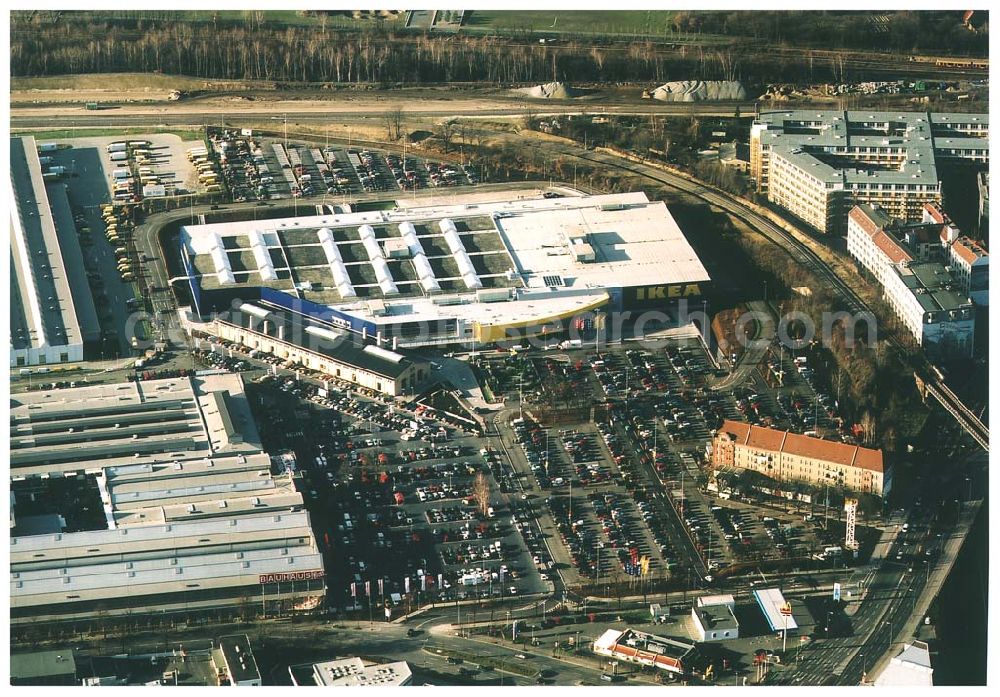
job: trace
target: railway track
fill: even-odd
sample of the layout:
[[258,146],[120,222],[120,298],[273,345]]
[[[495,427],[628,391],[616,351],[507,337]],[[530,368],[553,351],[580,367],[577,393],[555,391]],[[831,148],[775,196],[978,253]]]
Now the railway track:
[[[811,249],[786,230],[730,197],[722,195],[701,184],[647,165],[634,163],[618,156],[599,153],[581,154],[578,150],[554,146],[548,148],[562,155],[628,171],[677,189],[717,207],[746,223],[786,252],[796,262],[806,267],[838,294],[846,309],[853,314],[866,313],[875,318],[874,313],[853,288],[842,279]],[[915,377],[921,377],[928,391],[973,439],[983,450],[989,450],[989,430],[983,423],[946,384],[939,369],[925,360],[914,372]],[[902,348],[902,344],[893,336],[887,339],[893,348]]]

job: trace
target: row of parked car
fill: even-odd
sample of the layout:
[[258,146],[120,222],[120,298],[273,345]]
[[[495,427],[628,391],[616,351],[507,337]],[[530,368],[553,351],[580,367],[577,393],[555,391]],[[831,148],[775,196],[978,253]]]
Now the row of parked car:
[[[598,537],[595,532],[584,525],[582,520],[572,521],[569,514],[569,499],[561,497],[550,497],[547,501],[552,517],[556,524],[562,543],[568,551],[572,562],[580,574],[588,578],[594,578],[598,576],[599,570],[599,548],[603,548],[604,544]],[[603,559],[608,559],[610,555],[606,552]]]
[[627,505],[617,493],[588,493],[588,498],[593,506],[604,535],[608,538],[611,547],[615,553],[623,571],[628,575],[638,575],[643,571],[638,561],[646,552],[640,544],[642,533],[627,511]]

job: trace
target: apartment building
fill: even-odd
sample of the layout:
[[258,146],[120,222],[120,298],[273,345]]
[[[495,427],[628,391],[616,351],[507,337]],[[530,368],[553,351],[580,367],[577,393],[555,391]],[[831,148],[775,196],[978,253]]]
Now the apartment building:
[[760,115],[752,125],[750,140],[750,172],[759,193],[823,233],[845,234],[848,213],[854,205],[868,203],[879,207],[892,217],[907,221],[920,221],[924,205],[941,201],[941,187],[937,163],[957,160],[988,165],[988,114],[940,114],[917,112],[778,111]]
[[868,493],[883,497],[889,493],[891,486],[891,469],[884,466],[882,451],[753,425],[746,423],[726,420],[715,434],[712,444],[712,463],[715,468],[730,467],[752,470],[779,482],[799,482],[816,486],[828,485],[841,486],[853,492]]
[[885,298],[898,318],[930,356],[937,358],[958,358],[971,356],[973,348],[975,324],[975,314],[973,304],[961,290],[956,277],[940,262],[914,262],[894,266],[883,287]]
[[926,206],[920,223],[903,223],[892,219],[881,210],[863,203],[853,208],[848,217],[847,250],[878,282],[889,305],[921,346],[937,357],[968,356],[972,350],[975,316],[968,292],[974,288],[984,303],[988,300],[988,256],[983,248],[967,238],[957,236],[958,230],[938,207]]
[[989,256],[987,250],[979,243],[967,237],[960,237],[949,246],[949,258],[951,271],[958,283],[961,290],[977,305],[988,306],[989,270]]

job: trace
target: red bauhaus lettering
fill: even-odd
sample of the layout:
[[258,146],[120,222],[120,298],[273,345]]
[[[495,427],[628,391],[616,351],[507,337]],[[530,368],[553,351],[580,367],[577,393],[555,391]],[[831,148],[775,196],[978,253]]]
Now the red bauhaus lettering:
[[259,575],[259,584],[265,584],[320,579],[325,577],[324,571],[320,570],[286,573],[263,574]]

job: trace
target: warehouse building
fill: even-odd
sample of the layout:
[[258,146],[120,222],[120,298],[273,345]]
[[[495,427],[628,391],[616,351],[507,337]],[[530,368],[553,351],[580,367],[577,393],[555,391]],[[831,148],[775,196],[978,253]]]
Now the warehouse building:
[[213,376],[97,386],[25,394],[12,404],[11,559],[10,577],[12,623],[88,619],[103,616],[221,611],[313,609],[326,597],[323,562],[293,474],[272,467],[271,457],[261,450],[239,375]]
[[876,687],[915,688],[922,688],[933,687],[933,670],[929,648],[927,643],[920,641],[913,641],[909,644],[904,644],[897,654],[891,658],[889,662],[875,679],[873,683]]
[[11,621],[14,625],[33,622],[87,619],[104,616],[190,612],[201,613],[222,608],[273,607],[275,603],[304,602],[325,595],[323,559],[316,546],[306,511],[267,515],[248,515],[78,532],[12,537],[10,543]]
[[855,205],[866,203],[881,207],[889,216],[907,221],[919,221],[924,204],[941,202],[941,183],[937,165],[956,162],[985,166],[989,165],[988,114],[950,114],[915,112],[861,112],[788,110],[760,114],[751,127],[751,174],[758,192],[821,232],[840,235],[846,232],[848,211]]
[[10,653],[10,685],[15,686],[77,686],[77,666],[74,649],[70,648],[23,653]]
[[11,342],[10,367],[22,367],[83,361],[85,348],[100,341],[100,328],[65,187],[61,182],[45,182],[34,137],[10,138],[10,187],[7,198],[11,201]]
[[714,469],[733,467],[754,471],[778,482],[800,482],[816,486],[834,485],[842,486],[851,491],[869,493],[882,497],[887,496],[891,488],[891,468],[884,467],[882,451],[788,432],[726,419],[715,434],[711,446],[711,458]]
[[386,348],[344,330],[310,317],[295,315],[265,303],[254,305],[244,303],[240,312],[230,313],[229,320],[215,319],[210,325],[200,327],[211,335],[242,345],[250,350],[271,354],[294,364],[318,371],[333,378],[389,396],[402,396],[416,394],[430,376],[430,367],[426,360]]
[[182,227],[180,255],[189,281],[193,314],[198,318],[228,312],[241,303],[267,303],[316,318],[364,336],[388,348],[480,343],[565,331],[572,318],[601,309],[611,311],[675,308],[680,301],[696,302],[699,309],[709,290],[709,276],[664,204],[639,193],[463,203],[258,221],[239,221]]
[[20,393],[12,398],[10,420],[10,466],[13,477],[53,476],[97,472],[112,465],[137,465],[188,460],[223,454],[248,454],[261,452],[260,440],[244,394],[242,377],[238,373],[88,386],[66,389]]

